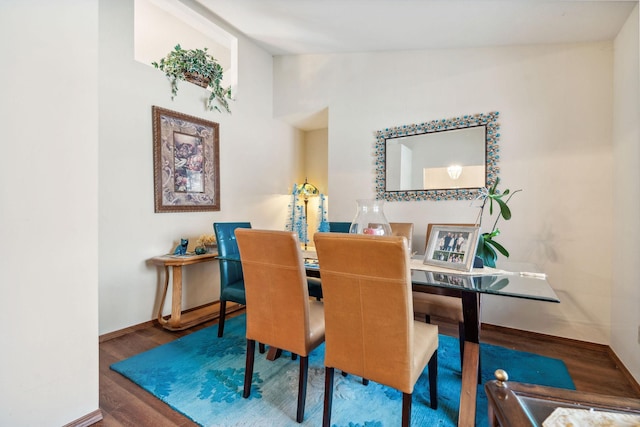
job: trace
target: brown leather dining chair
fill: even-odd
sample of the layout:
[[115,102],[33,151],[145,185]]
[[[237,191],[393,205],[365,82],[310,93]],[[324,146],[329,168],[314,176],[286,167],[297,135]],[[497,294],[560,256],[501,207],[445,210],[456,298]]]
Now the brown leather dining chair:
[[298,238],[294,232],[245,229],[238,228],[235,233],[240,253],[244,276],[246,299],[246,331],[247,347],[243,397],[248,399],[251,391],[256,341],[300,356],[300,365],[296,422],[301,423],[304,418],[308,370],[308,356],[310,352],[324,342],[325,333],[323,303],[316,300],[310,300],[305,270]]
[[[426,323],[430,323],[433,316],[449,320],[458,323],[460,361],[461,368],[462,368],[465,334],[462,300],[456,297],[418,292],[413,292],[413,300],[414,312],[423,315]],[[434,225],[474,225],[472,224],[428,224],[426,238],[425,248],[427,248],[431,231]]]
[[431,408],[437,409],[437,366],[438,326],[414,321],[411,294],[411,278],[409,256],[405,238],[398,236],[376,236],[330,233],[316,233],[314,237],[322,279],[325,311],[325,390],[323,426],[331,426],[334,369],[337,369],[399,390],[403,393],[402,426],[410,426],[412,395],[416,382],[428,364]]
[[407,240],[407,245],[411,254],[412,248],[412,238],[414,227],[414,223],[397,223],[391,222],[393,223],[389,223],[392,233],[392,235],[397,236],[404,236]]

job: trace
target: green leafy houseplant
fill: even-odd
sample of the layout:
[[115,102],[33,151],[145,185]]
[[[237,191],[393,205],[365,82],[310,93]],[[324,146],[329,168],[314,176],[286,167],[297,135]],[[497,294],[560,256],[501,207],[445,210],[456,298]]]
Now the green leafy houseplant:
[[163,71],[170,80],[173,100],[178,91],[178,81],[183,80],[196,84],[202,87],[211,89],[211,93],[207,101],[207,109],[221,111],[220,106],[230,114],[229,104],[227,100],[231,100],[231,87],[222,87],[221,84],[223,77],[223,68],[214,57],[207,53],[207,48],[186,50],[181,48],[179,43],[166,57],[157,62],[151,63],[154,67]]
[[517,190],[512,192],[508,189],[501,193],[497,188],[500,181],[498,177],[492,187],[484,190],[484,198],[480,209],[479,218],[477,223],[481,223],[482,217],[488,199],[489,202],[489,214],[493,216],[494,202],[497,204],[499,211],[492,228],[490,232],[482,233],[479,238],[476,255],[483,260],[484,265],[491,267],[495,267],[495,263],[498,255],[497,252],[507,257],[510,255],[507,249],[494,239],[501,233],[497,226],[501,217],[505,220],[510,220],[512,215],[508,203],[512,196],[521,190]]

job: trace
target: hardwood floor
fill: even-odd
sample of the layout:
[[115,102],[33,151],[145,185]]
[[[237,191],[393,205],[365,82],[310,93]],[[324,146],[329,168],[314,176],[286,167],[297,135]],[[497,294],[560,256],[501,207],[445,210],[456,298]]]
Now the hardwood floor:
[[[104,340],[99,344],[100,372],[100,406],[105,419],[93,425],[101,427],[124,426],[195,426],[197,425],[119,374],[110,370],[109,366],[114,363],[173,340],[200,329],[218,323],[214,320],[184,331],[176,332],[167,331],[156,323],[150,323],[139,328],[132,328],[121,335]],[[608,347],[489,325],[483,325],[481,338],[482,342],[556,358],[564,361],[574,381],[577,390],[627,397],[640,398],[640,388],[616,362]],[[457,336],[457,326],[434,319],[443,334]]]

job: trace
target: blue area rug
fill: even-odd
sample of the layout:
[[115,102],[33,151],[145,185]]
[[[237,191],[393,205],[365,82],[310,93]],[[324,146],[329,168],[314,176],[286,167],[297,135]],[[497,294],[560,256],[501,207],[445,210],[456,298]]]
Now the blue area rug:
[[[272,362],[256,351],[253,384],[250,398],[242,399],[246,347],[245,332],[245,315],[226,320],[224,338],[217,338],[217,324],[112,365],[111,369],[120,373],[195,422],[203,426],[297,426],[295,421],[299,360],[292,361],[288,353]],[[334,387],[332,426],[365,427],[398,426],[401,420],[402,393],[371,381],[368,386],[363,386],[359,378],[352,375],[345,377],[336,373]],[[429,407],[428,377],[426,371],[419,380],[413,393],[412,426],[456,426],[459,405],[461,373],[457,338],[440,335],[438,354],[438,411]],[[493,372],[500,368],[509,372],[510,380],[573,389],[573,382],[563,362],[559,360],[485,344],[481,344],[482,382],[493,379]],[[324,345],[313,352],[309,359],[309,377],[304,426],[320,426],[322,421],[324,386]],[[483,387],[478,385],[476,426],[487,426],[487,402]]]

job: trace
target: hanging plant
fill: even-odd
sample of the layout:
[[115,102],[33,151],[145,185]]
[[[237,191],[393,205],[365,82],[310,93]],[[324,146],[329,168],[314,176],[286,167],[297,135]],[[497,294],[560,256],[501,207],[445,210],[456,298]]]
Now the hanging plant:
[[178,81],[183,80],[200,86],[204,88],[209,88],[211,92],[206,104],[207,109],[220,111],[221,106],[227,113],[231,112],[227,101],[232,99],[230,87],[225,88],[220,85],[223,79],[223,68],[214,57],[207,53],[208,48],[200,49],[185,50],[178,44],[166,57],[157,62],[151,63],[154,67],[164,72],[171,82],[172,101],[177,94],[178,90]]
[[480,196],[483,200],[480,208],[479,217],[477,223],[481,224],[484,209],[488,199],[489,203],[489,214],[493,216],[494,202],[498,205],[499,211],[492,228],[490,232],[482,233],[479,238],[476,255],[482,259],[485,266],[491,267],[495,267],[498,254],[499,253],[508,258],[510,254],[506,248],[494,239],[501,233],[497,226],[500,219],[511,220],[511,211],[507,204],[513,195],[522,190],[517,190],[512,192],[508,189],[501,193],[497,188],[501,179],[497,178],[494,184],[490,189],[483,189]]

